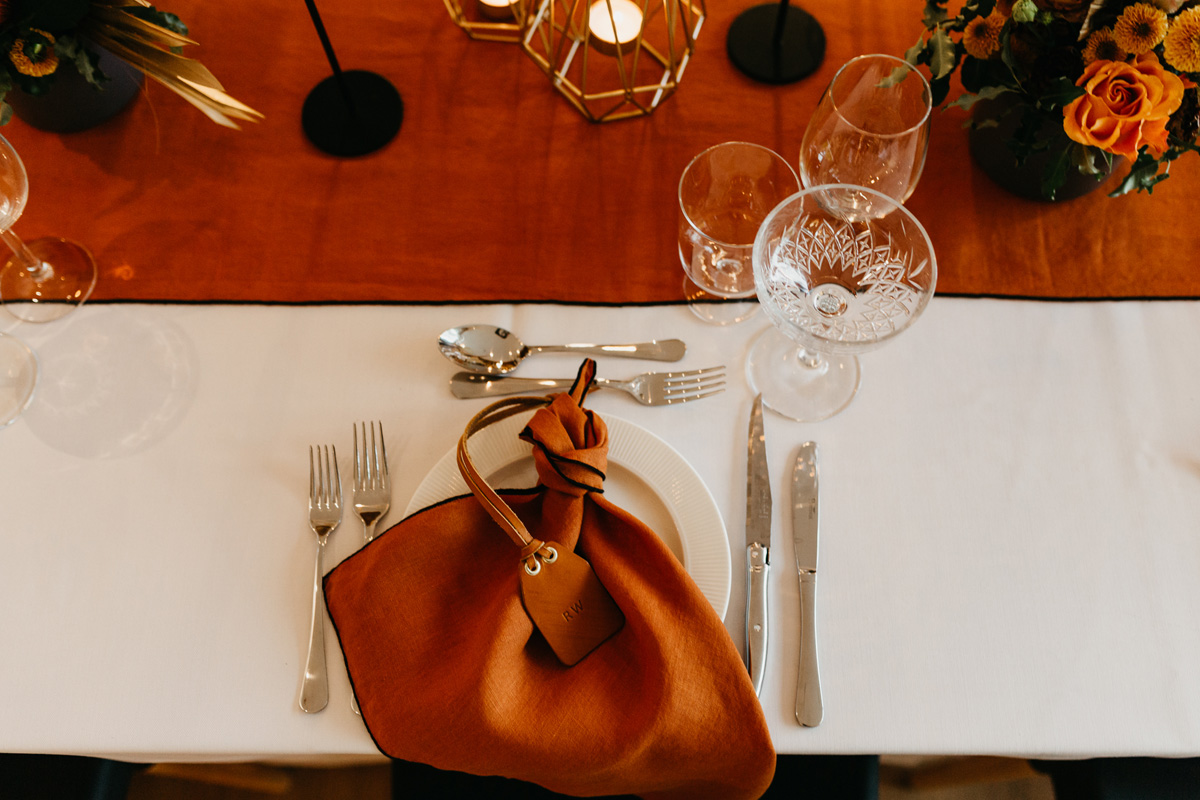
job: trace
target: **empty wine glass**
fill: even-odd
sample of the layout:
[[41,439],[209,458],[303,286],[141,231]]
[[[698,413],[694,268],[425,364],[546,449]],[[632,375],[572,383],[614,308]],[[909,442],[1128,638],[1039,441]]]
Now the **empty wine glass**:
[[681,176],[678,192],[680,210],[678,251],[685,272],[684,293],[693,312],[708,323],[721,324],[740,322],[757,312],[759,305],[746,299],[754,296],[754,281],[751,261],[754,239],[760,225],[775,206],[800,188],[799,180],[786,160],[768,148],[744,142],[726,142],[707,149],[690,162]]
[[814,421],[831,417],[848,406],[859,385],[860,371],[856,355],[890,340],[913,323],[933,296],[936,280],[936,257],[924,228],[900,202],[870,188],[846,185],[826,185],[807,189],[786,200],[769,215],[758,232],[753,251],[753,267],[758,297],[772,324],[751,344],[746,375],[766,406],[794,420]]
[[4,137],[0,137],[0,237],[13,253],[0,270],[0,302],[15,316],[28,322],[46,322],[58,319],[74,310],[88,298],[96,282],[97,268],[90,252],[81,245],[62,238],[41,238],[25,243],[11,229],[23,212],[29,192],[27,173],[21,160],[13,147]]
[[807,127],[800,149],[800,175],[806,189],[823,184],[852,184],[872,188],[904,203],[912,193],[923,170],[929,142],[932,97],[929,85],[921,73],[902,59],[887,55],[864,55],[850,60],[840,68],[827,88]]

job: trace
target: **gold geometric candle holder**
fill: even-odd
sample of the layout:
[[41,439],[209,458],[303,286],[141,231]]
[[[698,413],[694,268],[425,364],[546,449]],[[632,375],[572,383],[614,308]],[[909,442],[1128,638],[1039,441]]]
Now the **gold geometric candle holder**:
[[651,114],[677,87],[695,47],[695,41],[706,15],[705,0],[534,0],[521,47],[542,68],[558,91],[591,122],[603,122]]
[[536,0],[451,0],[443,0],[452,19],[470,38],[478,40],[514,43],[520,43],[523,38],[531,9]]

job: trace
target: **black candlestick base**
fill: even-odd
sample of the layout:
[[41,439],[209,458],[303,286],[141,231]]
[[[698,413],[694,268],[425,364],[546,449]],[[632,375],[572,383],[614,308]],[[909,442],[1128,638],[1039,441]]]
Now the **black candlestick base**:
[[397,90],[388,80],[372,72],[353,70],[333,75],[319,83],[308,95],[302,108],[302,127],[309,140],[322,151],[336,156],[349,157],[365,155],[381,148],[393,139],[400,129],[404,112],[403,102]]
[[825,36],[822,28],[815,18],[800,8],[792,6],[781,9],[777,2],[753,7],[738,16],[731,25],[727,38],[727,53],[734,65],[746,75],[761,82],[772,84],[785,84],[797,81],[815,71],[821,64],[825,51]]

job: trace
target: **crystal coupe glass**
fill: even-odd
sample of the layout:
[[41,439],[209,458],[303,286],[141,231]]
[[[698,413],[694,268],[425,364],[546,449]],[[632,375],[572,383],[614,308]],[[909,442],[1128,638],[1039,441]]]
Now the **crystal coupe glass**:
[[96,282],[97,270],[92,254],[80,244],[61,238],[41,238],[25,243],[13,232],[12,227],[23,212],[29,193],[28,178],[23,163],[13,147],[5,138],[0,137],[0,237],[13,253],[0,269],[0,301],[9,312],[20,319],[31,322],[46,322],[61,318],[75,309],[89,297]]
[[767,407],[793,420],[816,421],[835,415],[849,404],[859,386],[860,370],[856,354],[870,350],[898,335],[918,318],[935,291],[936,256],[924,228],[899,201],[872,189],[849,185],[823,185],[804,190],[778,205],[762,224],[754,244],[753,265],[757,296],[772,324],[752,343],[747,362],[747,378]]

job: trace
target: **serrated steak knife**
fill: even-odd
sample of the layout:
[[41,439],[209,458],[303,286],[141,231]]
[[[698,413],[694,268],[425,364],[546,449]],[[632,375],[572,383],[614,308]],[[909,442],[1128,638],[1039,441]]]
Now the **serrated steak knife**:
[[810,728],[821,723],[823,713],[816,644],[815,619],[815,594],[817,567],[819,520],[818,495],[818,455],[816,443],[808,442],[801,446],[794,466],[792,485],[794,548],[800,587],[801,635],[799,673],[795,711],[797,722]]
[[767,465],[761,394],[753,403],[749,427],[747,474],[746,557],[746,642],[747,666],[755,692],[759,693],[764,676],[768,637],[767,596],[767,581],[769,566],[772,497]]

